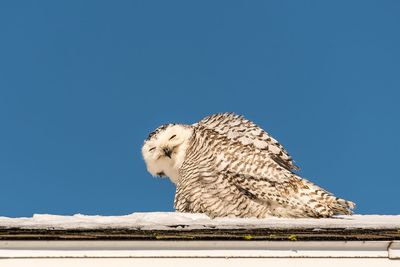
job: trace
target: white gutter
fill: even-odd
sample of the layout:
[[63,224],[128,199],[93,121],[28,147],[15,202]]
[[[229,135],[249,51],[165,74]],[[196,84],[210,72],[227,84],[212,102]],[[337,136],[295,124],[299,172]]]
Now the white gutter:
[[400,241],[392,241],[388,248],[388,257],[391,259],[400,259]]
[[377,258],[400,259],[400,241],[44,241],[0,241],[0,259],[25,258]]

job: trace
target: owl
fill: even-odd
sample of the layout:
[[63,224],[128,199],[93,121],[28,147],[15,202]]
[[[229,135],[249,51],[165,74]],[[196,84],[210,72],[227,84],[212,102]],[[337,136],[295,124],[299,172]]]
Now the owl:
[[288,153],[281,144],[253,122],[233,113],[221,113],[208,116],[193,125],[177,124],[165,124],[150,133],[142,148],[142,154],[148,170],[154,176],[169,177],[176,187],[174,206],[178,212],[205,213],[211,218],[220,217],[250,217],[263,218],[272,216],[285,217],[310,217],[314,218],[329,217],[338,214],[351,214],[355,203],[336,197],[331,193],[296,174],[297,167]]

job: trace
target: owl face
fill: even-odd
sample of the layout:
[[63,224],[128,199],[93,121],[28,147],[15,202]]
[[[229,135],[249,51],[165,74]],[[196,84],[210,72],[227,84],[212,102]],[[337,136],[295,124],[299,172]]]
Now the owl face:
[[144,143],[141,151],[149,172],[154,176],[158,176],[163,177],[168,175],[174,183],[178,182],[174,180],[179,179],[178,174],[178,170],[184,159],[188,141],[192,135],[193,131],[192,127],[188,125],[170,124],[161,126],[151,133]]

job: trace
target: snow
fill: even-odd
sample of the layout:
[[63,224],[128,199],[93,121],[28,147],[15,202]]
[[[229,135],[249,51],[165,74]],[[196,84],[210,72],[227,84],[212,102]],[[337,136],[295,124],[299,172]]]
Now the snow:
[[374,229],[400,229],[400,215],[362,215],[342,216],[326,219],[300,219],[278,218],[274,217],[263,219],[250,218],[246,219],[242,218],[221,218],[211,219],[203,214],[182,213],[174,212],[149,212],[145,213],[134,213],[129,215],[119,216],[97,216],[77,214],[70,216],[40,214],[36,214],[29,218],[25,217],[18,218],[0,217],[0,229],[9,228],[36,229],[101,229],[120,228],[150,230],[189,229],[244,229],[259,228],[282,229],[294,229],[298,228],[325,229],[335,228],[346,229],[357,229],[361,228]]

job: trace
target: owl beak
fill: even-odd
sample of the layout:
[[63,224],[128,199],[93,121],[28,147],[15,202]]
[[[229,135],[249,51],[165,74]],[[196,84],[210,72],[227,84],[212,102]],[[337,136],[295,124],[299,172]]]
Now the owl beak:
[[156,175],[160,177],[166,176],[164,172],[162,170],[160,173],[159,171]]
[[172,150],[170,148],[166,147],[162,149],[164,150],[163,151],[167,157],[171,158]]

